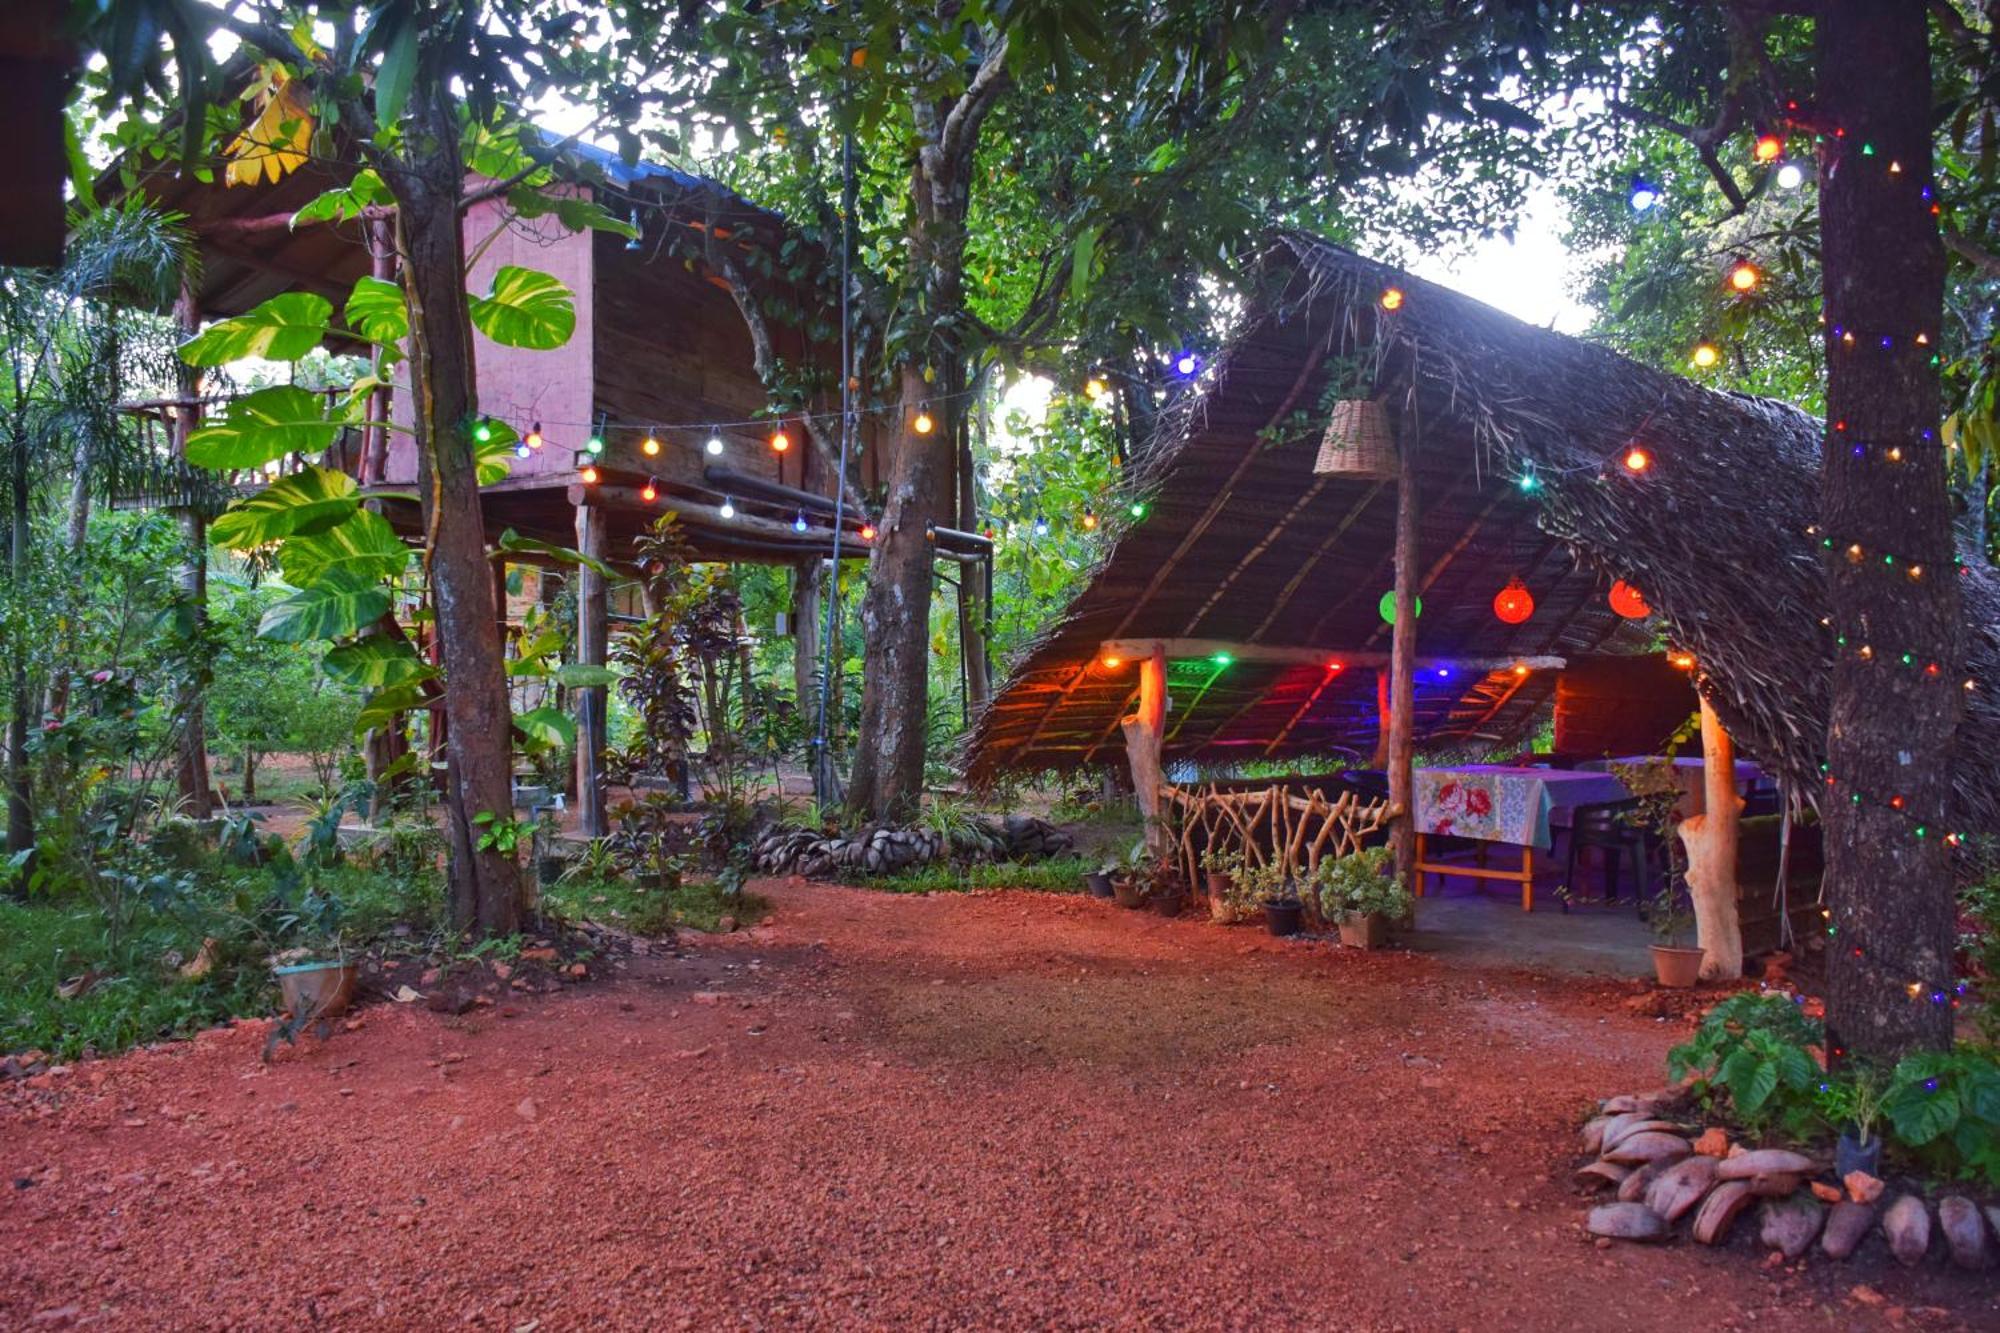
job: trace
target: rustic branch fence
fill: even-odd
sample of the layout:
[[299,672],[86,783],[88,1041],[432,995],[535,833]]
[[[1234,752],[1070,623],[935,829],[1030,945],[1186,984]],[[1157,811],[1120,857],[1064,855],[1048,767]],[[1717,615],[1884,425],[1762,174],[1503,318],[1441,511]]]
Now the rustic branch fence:
[[1213,848],[1237,853],[1246,866],[1279,865],[1290,878],[1309,879],[1324,856],[1345,856],[1365,847],[1371,835],[1385,831],[1397,811],[1388,801],[1341,789],[1330,797],[1318,786],[1296,791],[1278,783],[1259,790],[1226,789],[1218,785],[1189,789],[1163,783],[1161,794],[1179,831],[1178,859],[1190,885],[1201,884],[1201,856]]

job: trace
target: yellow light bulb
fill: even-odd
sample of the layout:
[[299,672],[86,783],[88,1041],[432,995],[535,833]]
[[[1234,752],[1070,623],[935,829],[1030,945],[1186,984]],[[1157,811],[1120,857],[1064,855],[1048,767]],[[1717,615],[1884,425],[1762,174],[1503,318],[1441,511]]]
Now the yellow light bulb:
[[920,410],[912,420],[912,428],[918,435],[928,435],[934,430],[935,424],[934,420],[927,411]]
[[1692,361],[1695,366],[1701,368],[1709,368],[1714,366],[1719,359],[1719,351],[1710,343],[1701,343],[1694,348],[1692,354]]
[[650,434],[642,442],[641,448],[643,453],[648,456],[657,456],[661,451],[662,446],[657,438]]

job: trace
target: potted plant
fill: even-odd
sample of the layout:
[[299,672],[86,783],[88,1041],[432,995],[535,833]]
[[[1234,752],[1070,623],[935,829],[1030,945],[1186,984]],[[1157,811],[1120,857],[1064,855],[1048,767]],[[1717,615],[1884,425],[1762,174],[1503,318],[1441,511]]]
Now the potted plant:
[[1360,850],[1347,856],[1323,859],[1314,870],[1320,915],[1337,923],[1343,945],[1365,949],[1379,948],[1387,941],[1390,923],[1403,918],[1414,906],[1410,893],[1392,876],[1391,849],[1385,846]]
[[1655,896],[1648,921],[1654,937],[1651,952],[1658,984],[1670,988],[1688,988],[1696,985],[1703,956],[1703,950],[1686,946],[1683,942],[1695,923],[1691,907],[1670,889]]
[[1237,880],[1249,901],[1261,907],[1269,934],[1276,936],[1297,935],[1303,923],[1303,905],[1300,901],[1295,884],[1286,874],[1282,865],[1268,864],[1244,869]]
[[1114,885],[1113,876],[1116,869],[1115,865],[1108,864],[1098,869],[1086,872],[1082,876],[1086,892],[1093,897],[1103,899],[1114,898]]
[[1243,855],[1238,851],[1212,847],[1203,852],[1201,859],[1211,919],[1223,923],[1230,923],[1239,919],[1236,878],[1243,872]]
[[1882,1138],[1874,1132],[1882,1112],[1889,1081],[1878,1068],[1864,1064],[1850,1064],[1839,1079],[1828,1083],[1820,1096],[1822,1113],[1838,1130],[1834,1171],[1842,1178],[1856,1171],[1879,1177],[1883,1147]]

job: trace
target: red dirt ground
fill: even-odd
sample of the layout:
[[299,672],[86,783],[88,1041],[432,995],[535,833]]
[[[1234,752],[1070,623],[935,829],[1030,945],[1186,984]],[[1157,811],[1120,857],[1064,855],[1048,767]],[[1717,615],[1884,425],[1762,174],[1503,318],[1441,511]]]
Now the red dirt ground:
[[359,1029],[258,1064],[258,1023],[88,1066],[0,1103],[0,1327],[514,1329],[752,1326],[1653,1329],[2000,1328],[1993,1279],[1896,1268],[1874,1240],[1852,1264],[1766,1269],[1743,1222],[1731,1250],[1596,1248],[1580,1235],[1581,1202],[1566,1184],[1577,1116],[1588,1098],[1655,1085],[1676,1028],[1630,1015],[1601,985],[1467,970],[1404,954],[1363,956],[1190,921],[1170,922],[1085,899],[1021,894],[904,898],[788,881],[757,886],[778,904],[769,927],[690,943],[685,958],[637,957],[612,982],[450,1019],[413,1005],[370,1008]]

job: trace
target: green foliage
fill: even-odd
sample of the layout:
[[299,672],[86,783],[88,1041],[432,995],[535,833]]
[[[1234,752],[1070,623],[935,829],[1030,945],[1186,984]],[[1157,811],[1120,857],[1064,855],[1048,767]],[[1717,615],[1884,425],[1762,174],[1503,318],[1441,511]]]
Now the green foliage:
[[293,536],[310,536],[326,532],[354,516],[359,508],[356,482],[349,474],[309,464],[235,503],[210,526],[210,540],[215,545],[240,550],[271,544]]
[[1041,861],[1009,864],[979,863],[966,864],[938,863],[868,880],[868,887],[894,893],[941,893],[980,890],[1008,890],[1062,893],[1081,892],[1083,875],[1098,868],[1082,857],[1056,857]]
[[623,878],[578,876],[544,889],[544,906],[557,916],[576,921],[591,920],[623,926],[639,935],[663,935],[678,927],[710,932],[720,930],[724,916],[744,924],[761,918],[771,909],[768,901],[754,894],[737,894],[715,879],[690,879],[664,889],[647,889]]
[[568,289],[548,274],[510,265],[497,269],[487,295],[469,297],[469,313],[475,327],[494,342],[511,347],[546,350],[564,345],[575,329],[574,299]]
[[295,643],[335,638],[355,633],[376,621],[393,604],[390,592],[379,584],[346,570],[331,570],[284,601],[269,608],[259,626],[260,636],[280,642]]
[[1402,918],[1413,906],[1411,895],[1392,874],[1393,849],[1384,846],[1367,848],[1339,858],[1325,857],[1316,866],[1315,881],[1320,916],[1330,921],[1349,916],[1378,915],[1393,919]]
[[1697,1088],[1704,1097],[1722,1093],[1744,1124],[1754,1129],[1777,1125],[1796,1135],[1816,1123],[1817,1096],[1825,1076],[1808,1048],[1824,1041],[1819,1024],[1805,1016],[1797,1002],[1783,996],[1741,992],[1711,1009],[1693,1038],[1669,1051],[1669,1069],[1672,1077],[1697,1076]]
[[339,524],[321,533],[295,536],[284,542],[279,551],[279,567],[286,581],[301,590],[330,575],[343,574],[358,580],[376,581],[397,579],[409,568],[412,553],[380,514],[359,508]]
[[515,856],[521,847],[531,841],[535,826],[532,820],[516,820],[503,813],[483,809],[472,816],[472,823],[480,829],[476,847],[481,851],[494,851],[509,857]]
[[1948,1052],[1918,1052],[1905,1057],[1894,1069],[1881,1104],[1891,1142],[1910,1150],[1921,1163],[1944,1174],[1976,1178],[1991,1186],[2000,1186],[2000,1061],[1992,1049],[1963,1044]]
[[181,345],[181,356],[189,365],[215,368],[252,357],[278,361],[299,361],[325,340],[334,306],[326,298],[310,292],[289,292],[269,299],[240,316],[216,322]]
[[186,448],[187,461],[195,466],[224,471],[256,468],[292,453],[315,453],[331,445],[342,423],[328,418],[322,396],[294,385],[273,385],[232,399],[225,405],[221,420],[190,433]]

